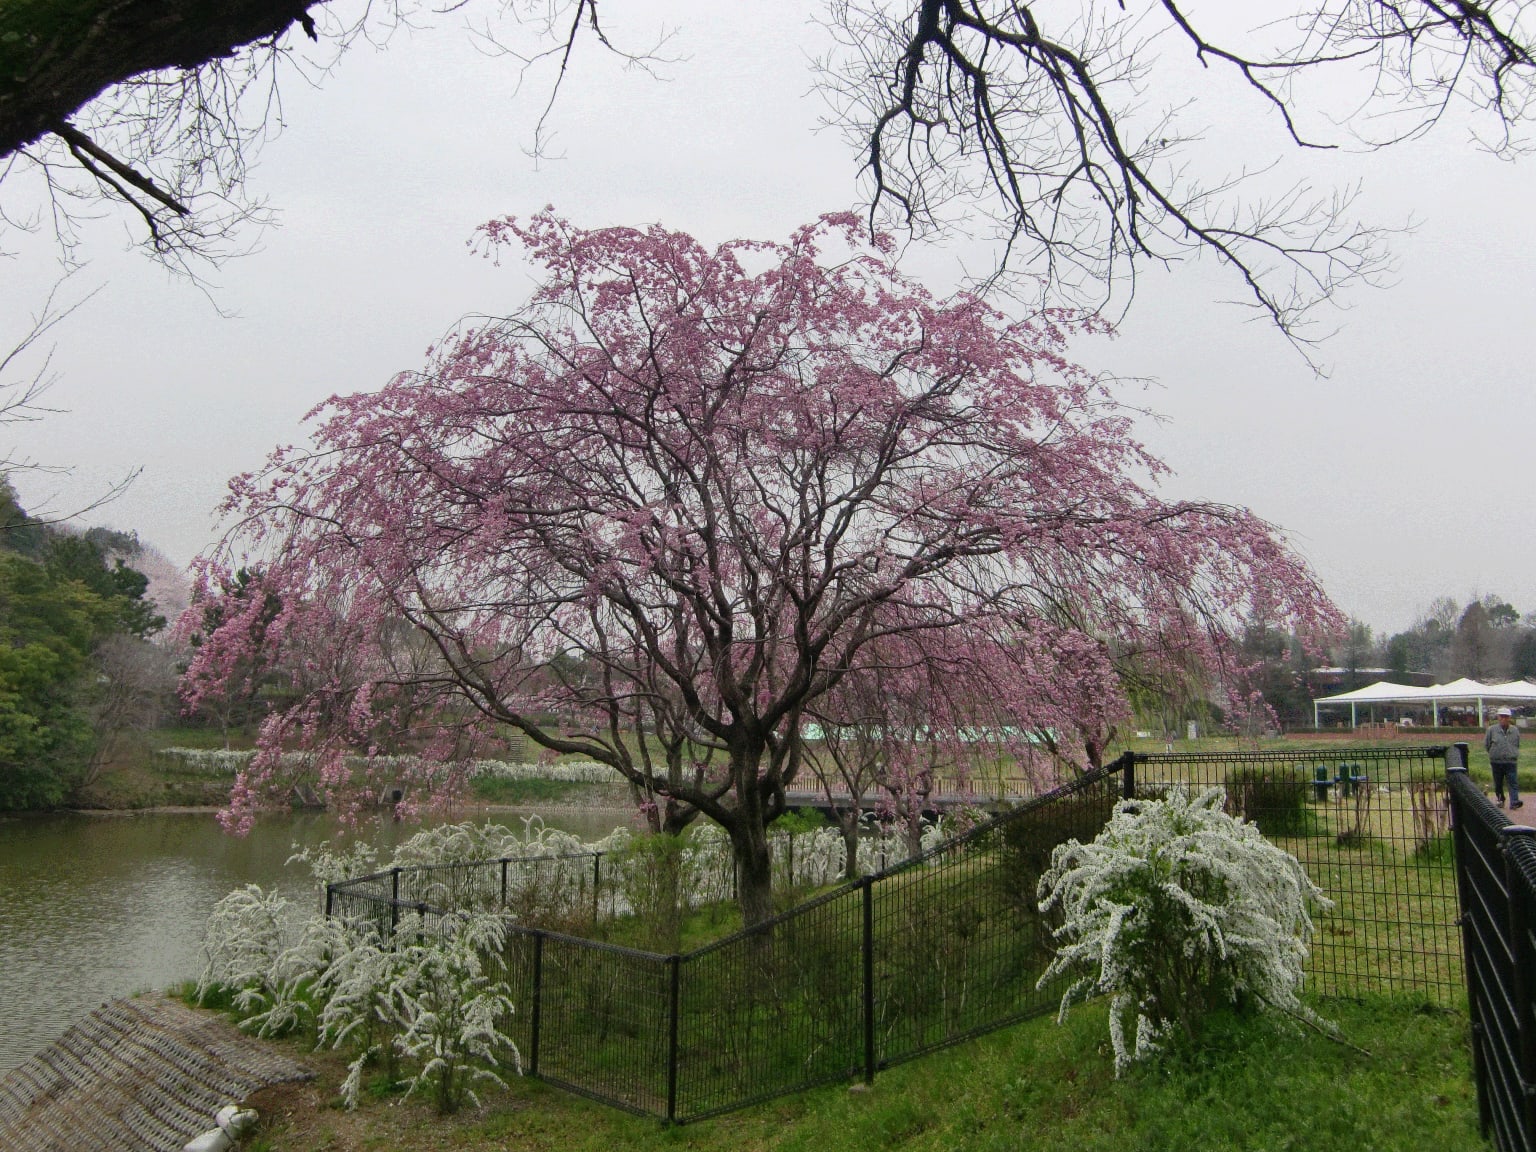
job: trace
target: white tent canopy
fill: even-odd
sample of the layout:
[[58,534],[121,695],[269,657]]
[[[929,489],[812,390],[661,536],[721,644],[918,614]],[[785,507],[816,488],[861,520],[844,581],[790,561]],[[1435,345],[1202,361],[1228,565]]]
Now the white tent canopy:
[[1351,714],[1351,727],[1357,726],[1359,704],[1427,704],[1433,709],[1435,725],[1439,725],[1439,710],[1442,705],[1476,703],[1480,725],[1485,723],[1485,703],[1536,703],[1536,684],[1521,680],[1489,685],[1466,677],[1448,683],[1421,687],[1383,681],[1355,690],[1317,699],[1314,703],[1314,726],[1320,726],[1320,710],[1322,706],[1349,705]]

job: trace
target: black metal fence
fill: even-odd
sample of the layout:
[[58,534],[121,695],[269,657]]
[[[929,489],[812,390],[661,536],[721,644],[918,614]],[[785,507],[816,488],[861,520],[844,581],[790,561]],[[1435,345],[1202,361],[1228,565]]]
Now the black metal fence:
[[1311,990],[1324,995],[1349,995],[1364,992],[1411,993],[1443,1006],[1460,1005],[1463,994],[1449,800],[1445,782],[1446,746],[1377,749],[1339,748],[1299,752],[1283,751],[1137,757],[1138,791],[1151,795],[1162,781],[1226,789],[1229,809],[1257,824],[1265,836],[1295,856],[1334,906],[1317,918],[1308,971]]
[[[1022,805],[909,861],[833,889],[765,923],[693,951],[667,955],[625,948],[540,926],[538,901],[516,908],[522,861],[400,869],[330,887],[326,905],[332,914],[365,917],[387,930],[404,911],[505,907],[519,917],[497,962],[520,1010],[505,1028],[521,1048],[526,1073],[620,1108],[679,1122],[695,1120],[824,1083],[846,1081],[1057,1007],[1062,987],[1036,987],[1053,954],[1052,927],[1036,907],[1036,887],[1058,843],[1095,837],[1120,798],[1159,796],[1171,788],[1224,787],[1230,805],[1298,858],[1335,904],[1320,917],[1310,967],[1312,987],[1325,993],[1407,992],[1439,1004],[1459,1003],[1462,989],[1443,747],[1206,755],[1131,755]],[[543,911],[564,925],[581,913],[599,919],[604,903],[601,860],[562,858],[535,865],[569,870]]]
[[1473,785],[1462,767],[1447,772],[1453,808],[1468,1002],[1471,1017],[1474,1065],[1480,1121],[1484,1136],[1492,1136],[1501,1152],[1529,1152],[1536,1147],[1536,1016],[1531,999],[1536,986],[1536,829],[1513,824]]

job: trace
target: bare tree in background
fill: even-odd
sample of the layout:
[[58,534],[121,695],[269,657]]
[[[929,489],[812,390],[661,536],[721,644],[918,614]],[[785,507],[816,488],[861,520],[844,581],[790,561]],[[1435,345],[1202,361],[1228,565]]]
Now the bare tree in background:
[[89,787],[124,750],[125,742],[135,734],[151,730],[165,718],[174,702],[178,671],[173,651],[139,637],[119,632],[106,638],[93,653],[94,674],[86,685],[84,704],[96,740],[80,786]]
[[[818,70],[835,122],[864,157],[871,222],[899,222],[919,235],[955,229],[1001,239],[1005,256],[990,278],[1035,298],[1093,308],[1130,297],[1139,268],[1211,256],[1237,277],[1244,299],[1300,345],[1318,338],[1317,308],[1351,283],[1374,281],[1386,266],[1382,232],[1354,219],[1348,190],[1273,180],[1271,152],[1220,157],[1223,173],[1203,173],[1196,143],[1205,126],[1188,108],[1201,95],[1230,105],[1249,98],[1297,151],[1384,146],[1427,133],[1458,102],[1472,107],[1485,144],[1504,155],[1520,151],[1536,73],[1536,6],[1525,0],[1273,0],[1263,5],[1194,5],[1185,0],[1128,0],[1099,6],[1079,0],[828,0],[823,22],[831,38]],[[7,8],[0,21],[0,104],[0,189],[25,168],[42,178],[54,230],[69,249],[77,215],[102,197],[130,206],[157,258],[182,268],[238,250],[243,225],[264,215],[245,187],[253,150],[280,124],[279,74],[305,36],[319,44],[308,77],[316,80],[350,45],[444,13],[409,0],[384,0],[354,8],[296,0],[127,0],[69,5],[49,0]],[[467,1],[446,8],[485,25],[483,37],[527,65],[547,64],[550,101],[572,68],[583,38],[642,63],[654,54],[614,43],[599,20],[598,0],[549,0],[533,5]],[[38,29],[67,15],[80,27],[48,39]],[[3,209],[11,221],[29,222],[7,197]]]

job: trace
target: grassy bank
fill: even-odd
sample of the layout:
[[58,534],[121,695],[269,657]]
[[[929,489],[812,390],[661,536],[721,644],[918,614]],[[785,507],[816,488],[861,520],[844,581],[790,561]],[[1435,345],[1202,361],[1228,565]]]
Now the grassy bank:
[[[913,1148],[1476,1148],[1464,1015],[1423,1006],[1426,995],[1456,1005],[1450,880],[1438,839],[1421,853],[1404,809],[1407,790],[1376,793],[1372,835],[1345,834],[1355,806],[1303,803],[1302,819],[1283,836],[1334,893],[1340,908],[1321,922],[1313,988],[1333,994],[1316,1005],[1342,1024],[1353,1048],[1309,1032],[1229,1020],[1214,1025],[1202,1044],[1116,1082],[1110,1072],[1102,1005],[1079,1014],[1063,1029],[1043,1019],[883,1074],[873,1093],[822,1090],[674,1132],[527,1083],[517,1081],[484,1112],[442,1122],[380,1083],[359,1113],[343,1113],[333,1105],[341,1061],[322,1054],[320,1082],[269,1102],[268,1149],[387,1147],[413,1149],[586,1147]],[[1009,894],[1032,892],[1042,859],[1080,817],[1095,828],[1114,792],[1099,789],[1044,823],[1028,815],[971,848],[873,893],[874,975],[885,1012],[881,1052],[903,1053],[980,1023],[1045,1005],[1027,1000],[1045,960],[1038,926]],[[677,1103],[684,1114],[821,1076],[839,1076],[857,1059],[838,1025],[853,971],[824,958],[856,955],[860,919],[841,895],[776,928],[771,956],[727,944],[685,967],[676,1044],[689,1072]],[[563,946],[543,959],[544,1069],[656,1109],[657,1046],[635,1048],[657,1018],[644,999],[659,968],[640,957],[635,964]],[[1400,973],[1429,989],[1414,998],[1341,998],[1358,987],[1350,957],[1369,953],[1374,978]],[[683,948],[728,931],[734,924],[707,908],[682,925]],[[622,922],[604,935],[646,948],[654,942],[624,937]],[[1419,971],[1428,955],[1447,959],[1446,971]],[[1375,923],[1400,926],[1377,941]],[[527,1015],[507,1030],[526,1037]],[[732,981],[750,973],[751,996]]]
[[[68,807],[98,810],[134,810],[163,807],[216,807],[228,802],[231,779],[196,770],[181,761],[161,754],[163,749],[177,747],[219,749],[225,747],[224,737],[217,729],[168,727],[122,737],[95,780],[77,790],[69,801]],[[237,737],[230,742],[234,748],[250,748],[250,740]]]
[[[171,727],[123,737],[96,779],[76,792],[67,806],[86,809],[129,810],[162,807],[218,807],[227,802],[232,776],[191,767],[184,759],[163,754],[168,748],[225,749],[225,737],[218,729]],[[588,805],[592,804],[626,806],[629,792],[619,781],[607,786],[541,779],[511,780],[486,777],[472,781],[465,801],[472,806]],[[232,732],[227,746],[238,751],[254,746],[250,733]]]
[[[124,740],[95,782],[79,790],[68,805],[74,807],[127,810],[169,806],[221,806],[227,799],[229,778],[192,770],[183,762],[159,754],[169,747],[223,748],[225,736],[216,729],[174,727],[156,730]],[[610,786],[547,780],[506,780],[486,778],[473,781],[469,798],[470,804],[527,806],[602,803],[627,804],[627,790],[617,780]],[[1299,749],[1340,743],[1313,736],[1242,741],[1227,736],[1175,741],[1174,750],[1181,753],[1231,752],[1243,747],[1271,750]],[[1447,738],[1414,733],[1394,741],[1359,742],[1353,746],[1407,749],[1414,745],[1445,743]],[[1479,735],[1473,733],[1471,775],[1486,787],[1491,787],[1491,774]],[[1521,755],[1522,779],[1536,790],[1536,734],[1532,734]],[[1133,739],[1109,749],[1107,758],[1128,749],[1141,752],[1163,752],[1166,745],[1159,739]],[[250,734],[234,733],[230,742],[234,748],[250,748]]]
[[423,1102],[402,1101],[379,1082],[355,1113],[340,1109],[334,1097],[344,1071],[341,1059],[292,1041],[281,1042],[319,1073],[316,1083],[271,1090],[258,1100],[264,1126],[251,1147],[262,1152],[369,1149],[427,1152],[467,1149],[578,1152],[620,1149],[907,1150],[1039,1150],[1069,1148],[1095,1152],[1186,1152],[1212,1149],[1443,1152],[1486,1148],[1478,1135],[1464,1016],[1397,999],[1316,1001],[1318,1009],[1341,1025],[1353,1048],[1293,1026],[1230,1020],[1216,1021],[1199,1045],[1113,1079],[1102,1004],[1078,1009],[1063,1027],[1041,1018],[884,1072],[869,1093],[828,1087],[683,1128],[667,1129],[528,1080],[512,1079],[508,1091],[492,1093],[483,1110],[438,1119]]

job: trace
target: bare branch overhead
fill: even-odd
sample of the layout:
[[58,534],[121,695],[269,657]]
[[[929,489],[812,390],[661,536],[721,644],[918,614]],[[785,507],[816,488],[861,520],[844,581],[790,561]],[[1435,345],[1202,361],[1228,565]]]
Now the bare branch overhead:
[[[1302,345],[1318,337],[1317,309],[1351,284],[1377,280],[1387,264],[1383,230],[1355,219],[1352,193],[1305,165],[1323,150],[1379,147],[1422,135],[1464,103],[1484,144],[1506,154],[1523,147],[1536,74],[1536,5],[1527,0],[1272,0],[1265,6],[1193,5],[1187,0],[1033,0],[827,0],[823,27],[830,39],[818,73],[836,122],[864,159],[872,224],[901,223],[919,236],[956,229],[1001,240],[1004,255],[992,278],[1038,300],[1094,308],[1129,300],[1139,269],[1205,255],[1229,269],[1244,300]],[[258,147],[281,123],[279,78],[300,44],[318,42],[306,79],[316,80],[358,39],[380,42],[398,25],[444,17],[474,21],[480,43],[524,68],[545,65],[546,101],[531,147],[537,155],[548,147],[551,111],[584,38],[642,68],[661,59],[665,30],[645,49],[617,43],[600,19],[598,0],[423,7],[420,0],[386,0],[347,10],[303,0],[131,0],[78,4],[42,0],[6,8],[0,22],[0,219],[13,225],[29,216],[14,198],[38,195],[67,252],[76,244],[75,222],[102,198],[129,206],[156,258],[189,271],[235,252],[265,209],[247,193],[247,168]],[[1240,143],[1202,148],[1202,99],[1214,108],[1252,106],[1255,129]],[[1284,178],[1275,165],[1300,158],[1302,166]]]
[[[1131,291],[1138,267],[1211,254],[1238,276],[1248,301],[1298,343],[1314,338],[1314,309],[1352,283],[1374,281],[1386,266],[1383,231],[1354,221],[1348,190],[1316,186],[1307,172],[1278,188],[1269,171],[1280,150],[1223,158],[1226,173],[1202,178],[1190,161],[1204,124],[1184,107],[1202,95],[1230,101],[1251,94],[1255,110],[1273,117],[1282,139],[1300,151],[1386,145],[1424,133],[1459,99],[1476,108],[1491,146],[1514,150],[1531,108],[1536,15],[1528,3],[1475,4],[1456,0],[1336,0],[1271,7],[1272,22],[1233,34],[1231,13],[1172,0],[1099,6],[1003,0],[832,0],[828,25],[839,47],[822,61],[822,85],[850,142],[864,153],[872,221],[895,220],[921,234],[957,229],[974,234],[984,219],[1004,245],[1003,273],[1015,288],[1026,283],[1047,300],[1094,308]],[[1336,76],[1372,84],[1359,106],[1332,107],[1318,89]]]

